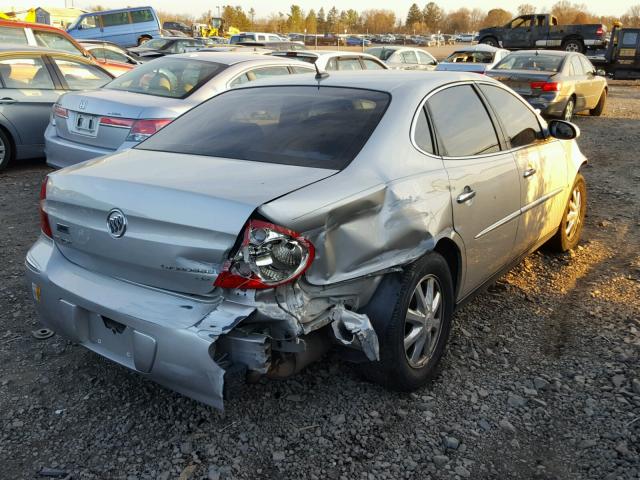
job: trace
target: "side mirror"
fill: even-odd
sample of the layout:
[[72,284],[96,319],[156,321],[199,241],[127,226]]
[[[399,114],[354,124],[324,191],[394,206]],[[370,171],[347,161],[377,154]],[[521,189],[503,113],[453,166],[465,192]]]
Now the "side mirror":
[[606,76],[606,71],[603,69],[599,69],[596,71],[596,75],[601,76]]
[[580,135],[580,130],[578,126],[570,122],[562,120],[551,120],[548,124],[548,131],[551,136],[558,139],[564,140],[568,140],[577,139]]

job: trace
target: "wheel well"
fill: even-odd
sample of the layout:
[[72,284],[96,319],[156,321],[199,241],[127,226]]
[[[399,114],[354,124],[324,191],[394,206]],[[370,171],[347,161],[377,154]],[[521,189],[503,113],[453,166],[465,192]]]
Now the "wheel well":
[[449,267],[451,273],[455,295],[457,296],[458,288],[460,284],[461,264],[461,254],[455,242],[447,238],[439,240],[434,249],[434,251],[443,256]]
[[14,160],[17,152],[16,151],[16,147],[15,140],[10,132],[7,128],[2,125],[0,125],[0,129],[4,134],[7,138],[10,144],[11,150],[11,156],[8,161],[10,161]]

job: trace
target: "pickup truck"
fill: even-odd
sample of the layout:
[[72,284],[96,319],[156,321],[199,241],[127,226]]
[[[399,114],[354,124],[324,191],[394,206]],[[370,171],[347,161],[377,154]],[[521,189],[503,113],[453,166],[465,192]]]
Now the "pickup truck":
[[532,14],[519,16],[503,26],[486,28],[479,31],[479,42],[493,46],[514,50],[539,48],[544,49],[561,49],[567,51],[585,53],[587,49],[594,49],[603,48],[607,45],[606,26],[599,24],[560,25],[556,17],[548,14]]

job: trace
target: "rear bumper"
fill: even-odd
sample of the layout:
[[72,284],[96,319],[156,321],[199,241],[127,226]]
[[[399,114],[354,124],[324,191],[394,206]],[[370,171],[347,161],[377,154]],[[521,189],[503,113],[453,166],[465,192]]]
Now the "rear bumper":
[[534,109],[539,109],[542,115],[553,117],[562,115],[563,112],[569,97],[557,95],[547,97],[537,96],[536,97],[523,95],[523,97]]
[[44,324],[58,333],[109,359],[138,372],[154,381],[194,399],[217,408],[223,409],[224,369],[213,361],[216,340],[233,328],[255,309],[221,299],[201,300],[144,287],[94,273],[69,262],[48,238],[41,236],[28,253],[26,259],[26,273],[39,317]]
[[109,149],[92,146],[74,142],[62,138],[57,135],[55,127],[49,124],[45,132],[45,149],[46,161],[49,166],[56,168],[62,168],[73,165],[102,156],[111,154],[117,151],[127,149],[138,144],[135,142],[126,142],[116,149]]

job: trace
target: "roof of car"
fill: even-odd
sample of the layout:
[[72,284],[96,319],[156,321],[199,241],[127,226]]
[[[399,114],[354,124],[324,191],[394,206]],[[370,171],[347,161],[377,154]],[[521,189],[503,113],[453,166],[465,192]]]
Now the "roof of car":
[[196,51],[194,52],[172,55],[168,58],[187,58],[215,62],[228,65],[232,65],[244,62],[253,61],[260,61],[263,63],[275,63],[279,62],[284,63],[291,63],[285,59],[269,55],[267,56],[254,53],[234,52]]
[[417,89],[421,91],[430,90],[449,83],[472,80],[495,81],[486,77],[480,77],[477,73],[438,71],[432,71],[427,74],[423,71],[399,70],[367,70],[365,71],[352,71],[332,72],[327,76],[319,80],[313,75],[290,75],[274,76],[264,80],[258,80],[245,85],[244,88],[271,85],[302,85],[359,88],[392,92],[396,91],[407,92],[413,89]]
[[43,53],[48,53],[63,54],[81,58],[85,59],[79,55],[73,53],[68,51],[52,49],[50,48],[29,46],[25,45],[17,44],[15,45],[8,44],[0,46],[0,54],[11,53],[22,53],[26,52],[30,53],[34,52]]
[[62,30],[56,27],[48,25],[37,23],[25,22],[14,20],[4,20],[0,19],[0,26],[7,26],[17,28],[25,28],[27,27],[32,29],[62,32],[68,36],[68,34]]
[[456,48],[455,52],[470,52],[479,51],[490,52],[494,53],[500,51],[504,51],[505,49],[500,48],[485,44],[476,44],[478,45],[467,46],[463,46],[459,48]]
[[558,50],[517,50],[519,51],[514,51],[509,54],[512,55],[530,55],[532,54],[547,55],[564,57],[576,52],[570,52]]

